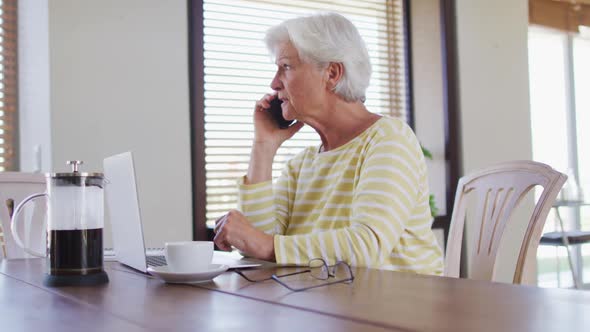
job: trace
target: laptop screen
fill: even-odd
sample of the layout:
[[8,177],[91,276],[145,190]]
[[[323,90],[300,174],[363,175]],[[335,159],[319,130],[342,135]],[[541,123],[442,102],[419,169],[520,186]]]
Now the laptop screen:
[[145,272],[147,271],[146,254],[137,189],[133,156],[131,152],[127,152],[116,155],[103,159],[104,175],[107,181],[105,187],[106,209],[111,223],[113,239],[113,243],[118,261],[135,269]]

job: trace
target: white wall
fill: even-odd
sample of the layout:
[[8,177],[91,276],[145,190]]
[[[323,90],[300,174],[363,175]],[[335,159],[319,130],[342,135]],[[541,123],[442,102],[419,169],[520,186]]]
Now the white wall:
[[[426,161],[428,169],[430,191],[434,196],[439,215],[446,215],[446,178],[444,116],[444,89],[443,62],[441,45],[440,14],[440,0],[412,0],[410,4],[411,22],[412,72],[412,84],[414,109],[415,131],[422,145],[432,153],[434,159]],[[440,244],[444,249],[446,240],[442,229],[438,229],[434,231]]]
[[19,62],[19,171],[30,172],[48,172],[51,168],[51,130],[49,104],[50,97],[49,76],[48,5],[46,0],[20,0],[18,13],[19,39],[18,52]]
[[[498,162],[517,159],[532,159],[532,152],[530,123],[527,44],[528,14],[527,0],[456,0],[459,81],[460,85],[460,112],[463,174]],[[521,210],[513,219],[522,221],[520,225],[506,230],[508,237],[506,243],[508,248],[500,253],[500,263],[497,268],[498,276],[504,281],[510,282],[517,257],[507,252],[514,250],[519,234],[523,233],[527,215]],[[524,204],[531,208],[532,200],[528,199]]]
[[446,185],[444,116],[444,91],[443,62],[441,45],[440,16],[440,0],[415,0],[410,2],[411,21],[412,69],[414,104],[415,129],[421,143],[426,148],[433,154],[433,160],[427,160],[429,172],[429,183],[430,189],[435,198],[440,215],[446,215]]
[[[49,42],[51,98],[51,129],[53,170],[65,170],[65,161],[73,158],[85,160],[84,171],[101,171],[103,157],[129,150],[134,151],[141,209],[147,246],[160,246],[168,240],[187,240],[192,238],[192,224],[190,160],[187,28],[186,0],[161,1],[157,0],[50,0],[49,5]],[[109,247],[111,239],[108,235],[105,245]]]

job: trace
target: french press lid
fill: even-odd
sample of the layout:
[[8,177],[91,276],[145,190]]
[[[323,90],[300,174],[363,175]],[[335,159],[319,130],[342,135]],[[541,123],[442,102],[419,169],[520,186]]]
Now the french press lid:
[[80,186],[84,185],[86,186],[90,185],[102,187],[104,175],[101,173],[92,172],[92,173],[79,171],[80,166],[84,162],[80,160],[70,160],[65,163],[72,167],[72,172],[62,173],[47,173],[46,177],[53,180],[56,184],[61,185],[76,185]]

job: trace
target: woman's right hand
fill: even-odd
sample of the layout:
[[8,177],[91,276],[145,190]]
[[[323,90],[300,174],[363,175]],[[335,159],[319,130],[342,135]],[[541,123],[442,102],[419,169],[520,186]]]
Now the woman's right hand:
[[266,94],[263,98],[256,102],[254,113],[254,120],[255,134],[249,164],[247,175],[244,181],[245,184],[252,184],[272,180],[272,165],[275,154],[284,141],[290,138],[305,125],[300,121],[285,129],[280,129],[273,119],[271,114],[266,110],[270,108],[270,103],[277,95]]
[[266,94],[261,99],[256,102],[254,114],[254,123],[255,131],[254,144],[266,146],[270,148],[278,149],[282,143],[290,138],[303,127],[303,123],[298,121],[288,128],[284,129],[280,129],[274,120],[271,114],[267,111],[271,106],[270,102],[278,96],[275,94]]

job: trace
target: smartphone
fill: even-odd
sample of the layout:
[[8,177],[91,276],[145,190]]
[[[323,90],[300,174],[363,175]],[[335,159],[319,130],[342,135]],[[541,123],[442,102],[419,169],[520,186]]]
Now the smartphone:
[[282,115],[282,110],[281,108],[282,100],[275,98],[270,103],[271,106],[268,110],[271,114],[274,120],[277,124],[280,129],[285,129],[292,125],[295,121],[296,120],[286,120]]

